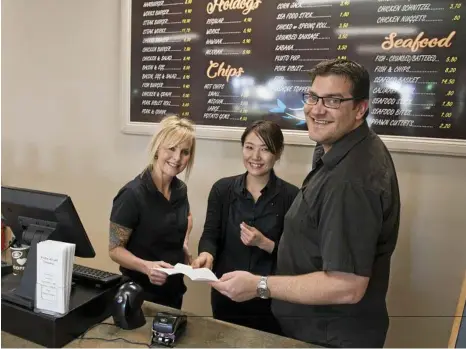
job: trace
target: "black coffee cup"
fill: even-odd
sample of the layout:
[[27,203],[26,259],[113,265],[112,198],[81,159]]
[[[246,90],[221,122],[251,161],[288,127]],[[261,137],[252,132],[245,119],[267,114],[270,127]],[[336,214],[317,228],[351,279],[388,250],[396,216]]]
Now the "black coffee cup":
[[27,261],[27,258],[30,246],[26,245],[22,245],[19,247],[11,246],[10,248],[11,252],[11,256],[13,272],[14,275],[22,275],[25,269]]

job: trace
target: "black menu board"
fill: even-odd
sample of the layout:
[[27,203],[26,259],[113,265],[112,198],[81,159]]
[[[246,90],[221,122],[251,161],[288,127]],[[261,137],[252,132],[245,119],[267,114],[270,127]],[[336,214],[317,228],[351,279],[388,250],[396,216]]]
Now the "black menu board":
[[130,95],[129,118],[129,123],[158,123],[165,115],[174,114],[190,118],[198,125],[225,127],[243,127],[256,119],[266,117],[279,123],[285,131],[305,130],[302,95],[309,87],[309,70],[321,60],[338,57],[355,60],[366,66],[371,76],[371,87],[369,125],[380,135],[456,141],[466,140],[466,24],[466,5],[463,1],[369,0],[166,0],[153,1],[132,0],[130,7]]

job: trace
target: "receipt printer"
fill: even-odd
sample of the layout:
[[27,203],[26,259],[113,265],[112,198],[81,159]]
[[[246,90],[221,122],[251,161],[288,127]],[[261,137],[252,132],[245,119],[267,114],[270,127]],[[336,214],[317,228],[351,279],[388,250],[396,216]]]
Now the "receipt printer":
[[181,315],[164,312],[158,312],[154,318],[152,328],[152,340],[151,338],[152,345],[162,345],[172,347],[177,339],[180,337],[185,329],[187,323],[187,319],[186,315]]

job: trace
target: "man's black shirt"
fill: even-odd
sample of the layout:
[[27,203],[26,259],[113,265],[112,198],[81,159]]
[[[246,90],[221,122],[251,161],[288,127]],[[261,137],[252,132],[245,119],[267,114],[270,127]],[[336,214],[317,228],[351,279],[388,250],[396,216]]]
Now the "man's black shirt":
[[334,271],[350,273],[371,278],[362,300],[356,304],[332,305],[303,305],[274,300],[272,308],[286,335],[302,340],[323,345],[353,347],[378,347],[383,346],[389,321],[385,302],[390,272],[390,260],[397,241],[400,211],[400,201],[397,177],[391,157],[383,142],[365,123],[336,142],[325,155],[322,146],[316,146],[312,170],[306,178],[296,199],[285,217],[284,232],[278,250],[277,275],[299,275],[322,271]]

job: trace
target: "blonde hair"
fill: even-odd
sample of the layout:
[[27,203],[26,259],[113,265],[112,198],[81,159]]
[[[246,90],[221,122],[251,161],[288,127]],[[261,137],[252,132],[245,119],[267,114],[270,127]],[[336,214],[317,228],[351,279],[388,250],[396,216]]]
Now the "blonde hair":
[[169,148],[174,147],[186,141],[191,141],[190,158],[186,167],[186,173],[185,178],[188,179],[192,169],[194,162],[196,144],[194,123],[186,118],[181,118],[176,115],[172,115],[164,118],[160,123],[160,131],[154,134],[149,144],[149,161],[147,169],[152,170],[154,163],[157,158],[157,156],[160,146],[163,145]]

